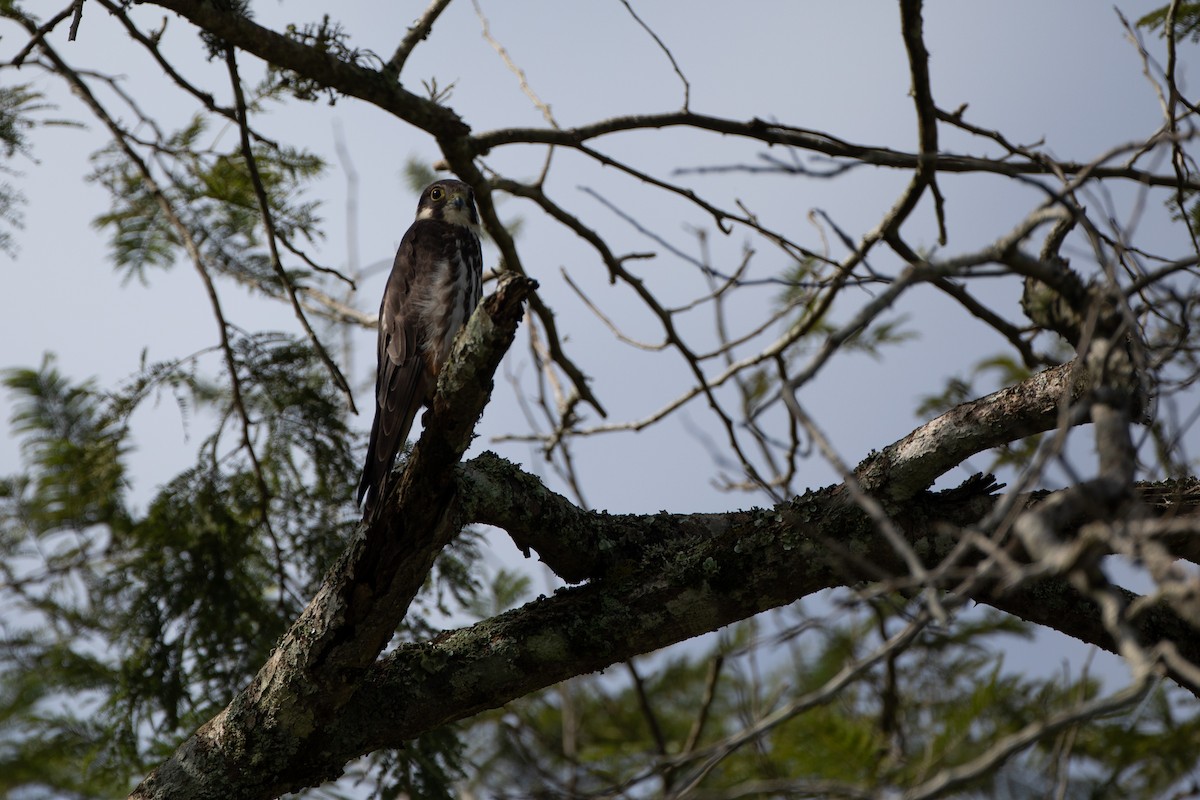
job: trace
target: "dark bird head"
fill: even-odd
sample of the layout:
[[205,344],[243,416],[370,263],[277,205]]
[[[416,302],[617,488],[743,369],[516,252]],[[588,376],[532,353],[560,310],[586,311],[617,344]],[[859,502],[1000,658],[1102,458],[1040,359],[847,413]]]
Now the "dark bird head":
[[435,181],[424,189],[419,200],[416,216],[416,220],[431,219],[468,227],[478,235],[479,231],[479,217],[475,204],[473,191],[469,185],[453,179]]

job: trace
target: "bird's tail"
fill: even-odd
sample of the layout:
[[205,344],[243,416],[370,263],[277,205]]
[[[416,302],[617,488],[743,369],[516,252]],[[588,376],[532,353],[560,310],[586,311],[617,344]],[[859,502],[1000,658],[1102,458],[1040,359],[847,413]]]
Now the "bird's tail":
[[363,520],[370,521],[376,518],[390,485],[391,474],[397,456],[404,446],[418,411],[422,406],[425,393],[423,383],[424,371],[418,367],[401,375],[399,391],[392,396],[398,401],[395,406],[382,408],[377,404],[365,461],[357,493],[357,503],[363,506]]

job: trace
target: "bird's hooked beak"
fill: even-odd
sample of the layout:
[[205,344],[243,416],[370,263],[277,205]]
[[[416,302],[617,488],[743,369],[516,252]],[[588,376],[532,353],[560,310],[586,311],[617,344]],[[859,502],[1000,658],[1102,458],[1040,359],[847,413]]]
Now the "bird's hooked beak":
[[461,224],[465,225],[469,228],[478,236],[480,235],[478,213],[469,193],[464,192],[455,194],[448,198],[448,205],[452,211],[452,215],[458,217]]

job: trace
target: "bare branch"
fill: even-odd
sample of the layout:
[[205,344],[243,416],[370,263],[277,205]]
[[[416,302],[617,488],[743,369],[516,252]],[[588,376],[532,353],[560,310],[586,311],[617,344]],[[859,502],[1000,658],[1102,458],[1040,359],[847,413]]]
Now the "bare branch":
[[637,14],[627,0],[619,0],[625,7],[628,12],[638,24],[654,41],[666,56],[670,62],[673,69],[683,85],[683,101],[682,108],[685,112],[689,110],[690,96],[690,84],[670,50],[661,39]]
[[295,314],[319,358],[329,372],[334,382],[343,393],[351,413],[357,413],[351,388],[311,326],[297,295],[295,287],[284,269],[278,252],[276,232],[269,202],[251,145],[246,104],[237,67],[236,54],[233,46],[226,46],[225,58],[234,94],[240,134],[241,149],[254,190],[265,232],[271,264],[292,305]]
[[932,95],[928,65],[929,55],[924,45],[921,0],[904,0],[900,3],[902,35],[908,55],[912,80],[912,95],[917,111],[920,150],[916,178],[929,187],[934,199],[939,232],[939,243],[944,246],[947,240],[945,223],[944,200],[936,181],[938,154],[937,114]]
[[[589,125],[566,129],[516,128],[501,129],[471,136],[471,147],[477,155],[485,155],[493,149],[509,144],[543,144],[579,148],[591,139],[622,132],[684,127],[755,140],[771,145],[785,145],[863,164],[905,170],[916,170],[922,161],[919,155],[885,148],[853,144],[824,133],[755,119],[745,122],[686,112],[669,112],[661,114],[616,117]],[[938,153],[937,170],[944,173],[987,173],[1013,177],[1087,173],[1095,179],[1125,179],[1152,186],[1174,187],[1179,185],[1177,176],[1156,174],[1126,166],[1113,167],[1070,161],[1056,163],[1052,166],[1037,162],[1011,161]],[[1114,154],[1138,149],[1142,142],[1113,147]],[[1189,189],[1200,189],[1200,183],[1191,178],[1184,186]]]
[[[56,26],[73,13],[80,14],[83,0],[73,0],[70,5],[52,17],[45,23],[33,30],[29,40],[9,62],[11,66],[20,67],[28,56]],[[72,26],[73,30],[77,23],[73,22]],[[70,38],[74,40],[73,31]]]
[[489,22],[483,12],[478,0],[472,0],[476,15],[480,21],[484,38],[493,48],[505,64],[507,68],[517,76],[522,91],[539,110],[546,121],[553,128],[559,127],[548,104],[543,101],[532,88],[525,73],[512,59],[508,52],[503,46],[491,33]]
[[398,76],[409,56],[418,43],[426,39],[429,35],[436,20],[449,4],[450,0],[432,0],[422,15],[408,31],[394,53],[385,66],[384,73]]

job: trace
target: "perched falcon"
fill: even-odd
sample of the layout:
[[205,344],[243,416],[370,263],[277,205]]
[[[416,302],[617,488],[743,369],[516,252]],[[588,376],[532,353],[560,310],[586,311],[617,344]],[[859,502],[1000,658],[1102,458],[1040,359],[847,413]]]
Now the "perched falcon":
[[434,392],[437,377],[448,356],[453,341],[481,298],[482,266],[478,216],[472,189],[465,183],[448,179],[431,183],[421,194],[414,222],[402,238],[382,299],[379,316],[376,410],[358,492],[358,503],[365,501],[364,518],[373,517],[386,490],[392,465],[404,444],[416,414]]

